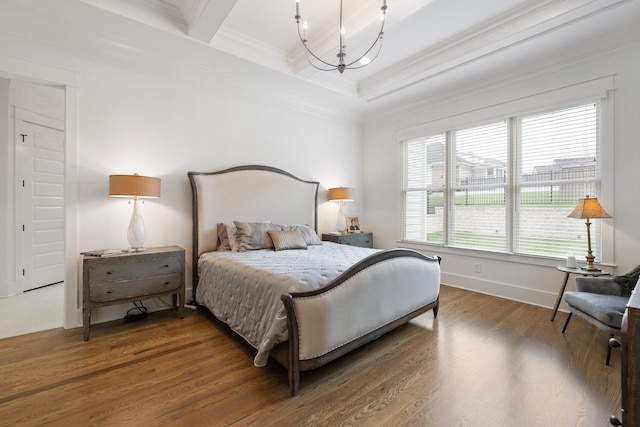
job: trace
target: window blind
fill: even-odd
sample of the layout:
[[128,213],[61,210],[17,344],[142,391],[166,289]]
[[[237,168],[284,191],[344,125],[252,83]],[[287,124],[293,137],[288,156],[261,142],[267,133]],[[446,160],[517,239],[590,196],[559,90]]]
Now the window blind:
[[[569,253],[583,254],[587,252],[586,227],[583,221],[567,217],[579,199],[586,196],[597,197],[599,192],[600,164],[598,160],[598,104],[588,104],[546,113],[522,117],[518,122],[520,138],[520,160],[517,171],[517,210],[514,233],[514,251],[526,254],[541,254],[565,256]],[[600,235],[600,221],[592,221],[592,237]],[[599,238],[592,240],[594,255],[599,253]]]
[[402,192],[403,202],[403,239],[410,241],[421,241],[435,243],[443,243],[444,229],[444,199],[446,156],[445,134],[439,134],[433,136],[405,141],[403,145],[403,188]]
[[452,132],[452,142],[454,155],[452,160],[454,181],[451,185],[451,209],[449,233],[449,245],[453,246],[505,251],[507,247],[506,206],[508,170],[508,123],[504,121],[478,127]]
[[[403,240],[443,244],[456,247],[563,258],[570,253],[579,255],[587,252],[586,229],[584,221],[567,217],[581,197],[598,197],[600,189],[600,112],[600,104],[596,102],[535,114],[516,116],[501,121],[466,129],[450,130],[427,137],[403,141]],[[600,220],[592,220],[592,249],[596,259],[601,258]]]

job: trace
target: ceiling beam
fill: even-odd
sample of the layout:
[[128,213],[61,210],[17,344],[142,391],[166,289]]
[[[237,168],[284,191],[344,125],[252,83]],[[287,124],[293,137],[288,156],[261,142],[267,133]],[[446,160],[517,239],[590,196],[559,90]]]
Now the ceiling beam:
[[187,35],[192,38],[209,44],[235,5],[238,0],[192,0],[181,3],[181,9],[184,17],[187,22]]

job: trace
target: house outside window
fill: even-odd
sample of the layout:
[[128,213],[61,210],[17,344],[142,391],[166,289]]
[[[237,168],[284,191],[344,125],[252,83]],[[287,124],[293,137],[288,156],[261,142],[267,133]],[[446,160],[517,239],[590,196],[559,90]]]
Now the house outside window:
[[[449,129],[436,134],[402,141],[403,163],[403,184],[402,191],[403,215],[402,240],[410,242],[436,244],[452,247],[535,256],[564,257],[569,253],[587,253],[586,228],[584,222],[567,217],[581,197],[598,197],[600,188],[600,148],[599,103],[592,102],[533,114],[511,117],[462,129]],[[600,252],[600,221],[594,221],[592,227],[592,248],[597,258]]]

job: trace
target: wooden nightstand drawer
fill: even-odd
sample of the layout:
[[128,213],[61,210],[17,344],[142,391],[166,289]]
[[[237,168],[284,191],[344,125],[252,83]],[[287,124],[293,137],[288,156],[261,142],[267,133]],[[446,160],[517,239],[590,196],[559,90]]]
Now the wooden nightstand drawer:
[[168,275],[147,277],[124,281],[116,281],[97,283],[90,286],[91,302],[104,302],[132,298],[143,299],[147,296],[179,289],[182,283],[182,275],[178,273]]
[[96,265],[89,268],[89,279],[90,283],[97,283],[127,280],[132,280],[145,277],[162,275],[180,272],[182,267],[182,261],[176,257],[168,257],[146,260],[142,263],[130,258],[118,258],[122,262],[112,263],[105,265]]
[[373,247],[373,236],[371,232],[362,232],[364,233],[334,234],[322,234],[322,241],[329,241],[340,244],[371,248]]
[[361,234],[354,234],[349,236],[341,242],[341,244],[357,246],[366,247],[372,247],[372,239],[370,233],[365,233]]

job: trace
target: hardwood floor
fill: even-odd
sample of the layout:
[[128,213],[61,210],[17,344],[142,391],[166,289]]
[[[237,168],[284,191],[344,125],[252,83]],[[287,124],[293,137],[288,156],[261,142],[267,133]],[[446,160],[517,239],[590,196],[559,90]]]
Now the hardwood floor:
[[252,366],[254,350],[220,323],[202,311],[188,311],[181,321],[173,311],[151,313],[146,320],[132,323],[116,322],[93,325],[89,342],[82,342],[82,328],[70,330],[57,329],[0,340],[0,425],[97,426],[107,425],[130,426],[306,425],[523,426],[607,426],[609,416],[620,412],[620,351],[614,350],[610,367],[604,365],[607,335],[579,319],[573,319],[565,335],[561,331],[566,314],[561,313],[551,323],[550,310],[443,286],[439,316],[435,321],[431,312],[364,347],[316,371],[302,373],[300,396],[290,398],[285,370],[273,362],[263,369]]

